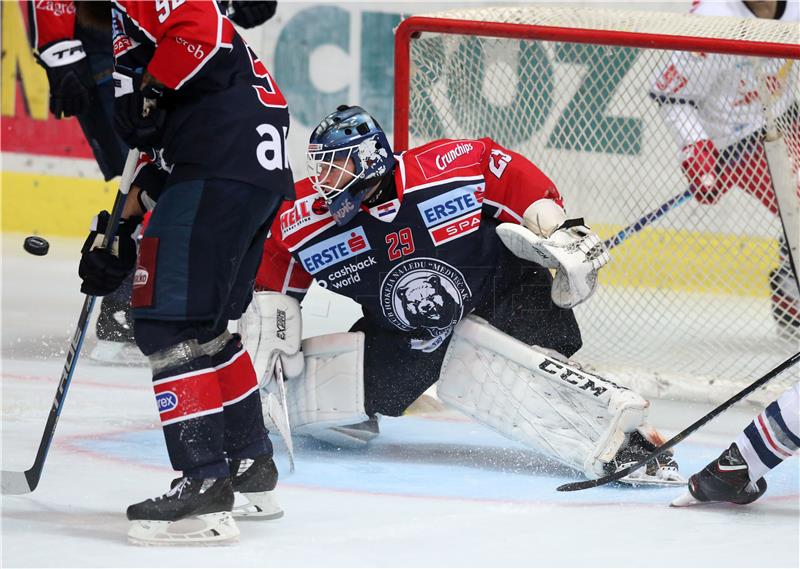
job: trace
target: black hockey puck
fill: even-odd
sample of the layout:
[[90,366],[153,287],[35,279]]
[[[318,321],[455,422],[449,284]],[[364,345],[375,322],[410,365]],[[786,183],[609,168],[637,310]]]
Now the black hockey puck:
[[49,245],[48,241],[41,237],[35,236],[28,236],[24,242],[24,249],[32,255],[41,256],[47,255],[49,249]]

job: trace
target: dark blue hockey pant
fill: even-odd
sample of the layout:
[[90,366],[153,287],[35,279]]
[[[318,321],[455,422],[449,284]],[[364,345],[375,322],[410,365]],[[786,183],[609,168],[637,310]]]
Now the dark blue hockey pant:
[[[205,343],[217,337],[227,329],[228,320],[239,318],[251,300],[254,282],[268,229],[282,199],[277,192],[232,180],[209,179],[185,181],[166,185],[153,212],[141,242],[134,284],[133,299],[136,343],[146,356],[190,340]],[[228,476],[226,459],[247,458],[273,453],[263,421],[257,383],[252,363],[238,336],[234,336],[221,351],[213,355],[204,355],[154,374],[153,383],[169,455],[174,468],[193,478]]]

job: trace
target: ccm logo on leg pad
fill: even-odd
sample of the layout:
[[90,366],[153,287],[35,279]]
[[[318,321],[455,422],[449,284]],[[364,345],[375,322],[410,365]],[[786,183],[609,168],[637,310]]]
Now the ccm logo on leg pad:
[[607,388],[596,384],[596,382],[601,381],[606,382],[620,389],[627,389],[617,385],[610,381],[588,376],[567,367],[552,360],[546,358],[538,365],[539,369],[581,389],[589,392],[595,396],[598,397],[607,391]]

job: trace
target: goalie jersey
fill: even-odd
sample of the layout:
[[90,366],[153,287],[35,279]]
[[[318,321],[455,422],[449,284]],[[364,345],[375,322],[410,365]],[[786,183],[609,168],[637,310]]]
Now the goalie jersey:
[[555,185],[530,161],[487,138],[475,140],[439,140],[400,154],[392,174],[397,197],[373,207],[361,206],[361,211],[345,226],[337,226],[323,198],[314,190],[309,179],[300,180],[295,187],[297,200],[284,203],[270,231],[257,279],[257,288],[302,297],[314,279],[322,287],[352,299],[361,305],[365,316],[379,326],[406,335],[412,348],[430,352],[439,347],[457,325],[491,290],[491,284],[503,246],[494,229],[501,222],[520,223],[526,207],[540,199],[551,199],[563,204]]

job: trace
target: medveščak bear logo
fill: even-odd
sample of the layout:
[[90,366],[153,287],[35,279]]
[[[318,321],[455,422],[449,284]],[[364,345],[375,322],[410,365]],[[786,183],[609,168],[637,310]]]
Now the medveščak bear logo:
[[450,334],[464,314],[464,306],[472,297],[471,291],[461,272],[440,260],[431,258],[417,258],[400,263],[391,270],[381,285],[381,301],[383,314],[390,322],[401,330],[418,333],[411,343],[411,348],[429,352],[435,350]]

